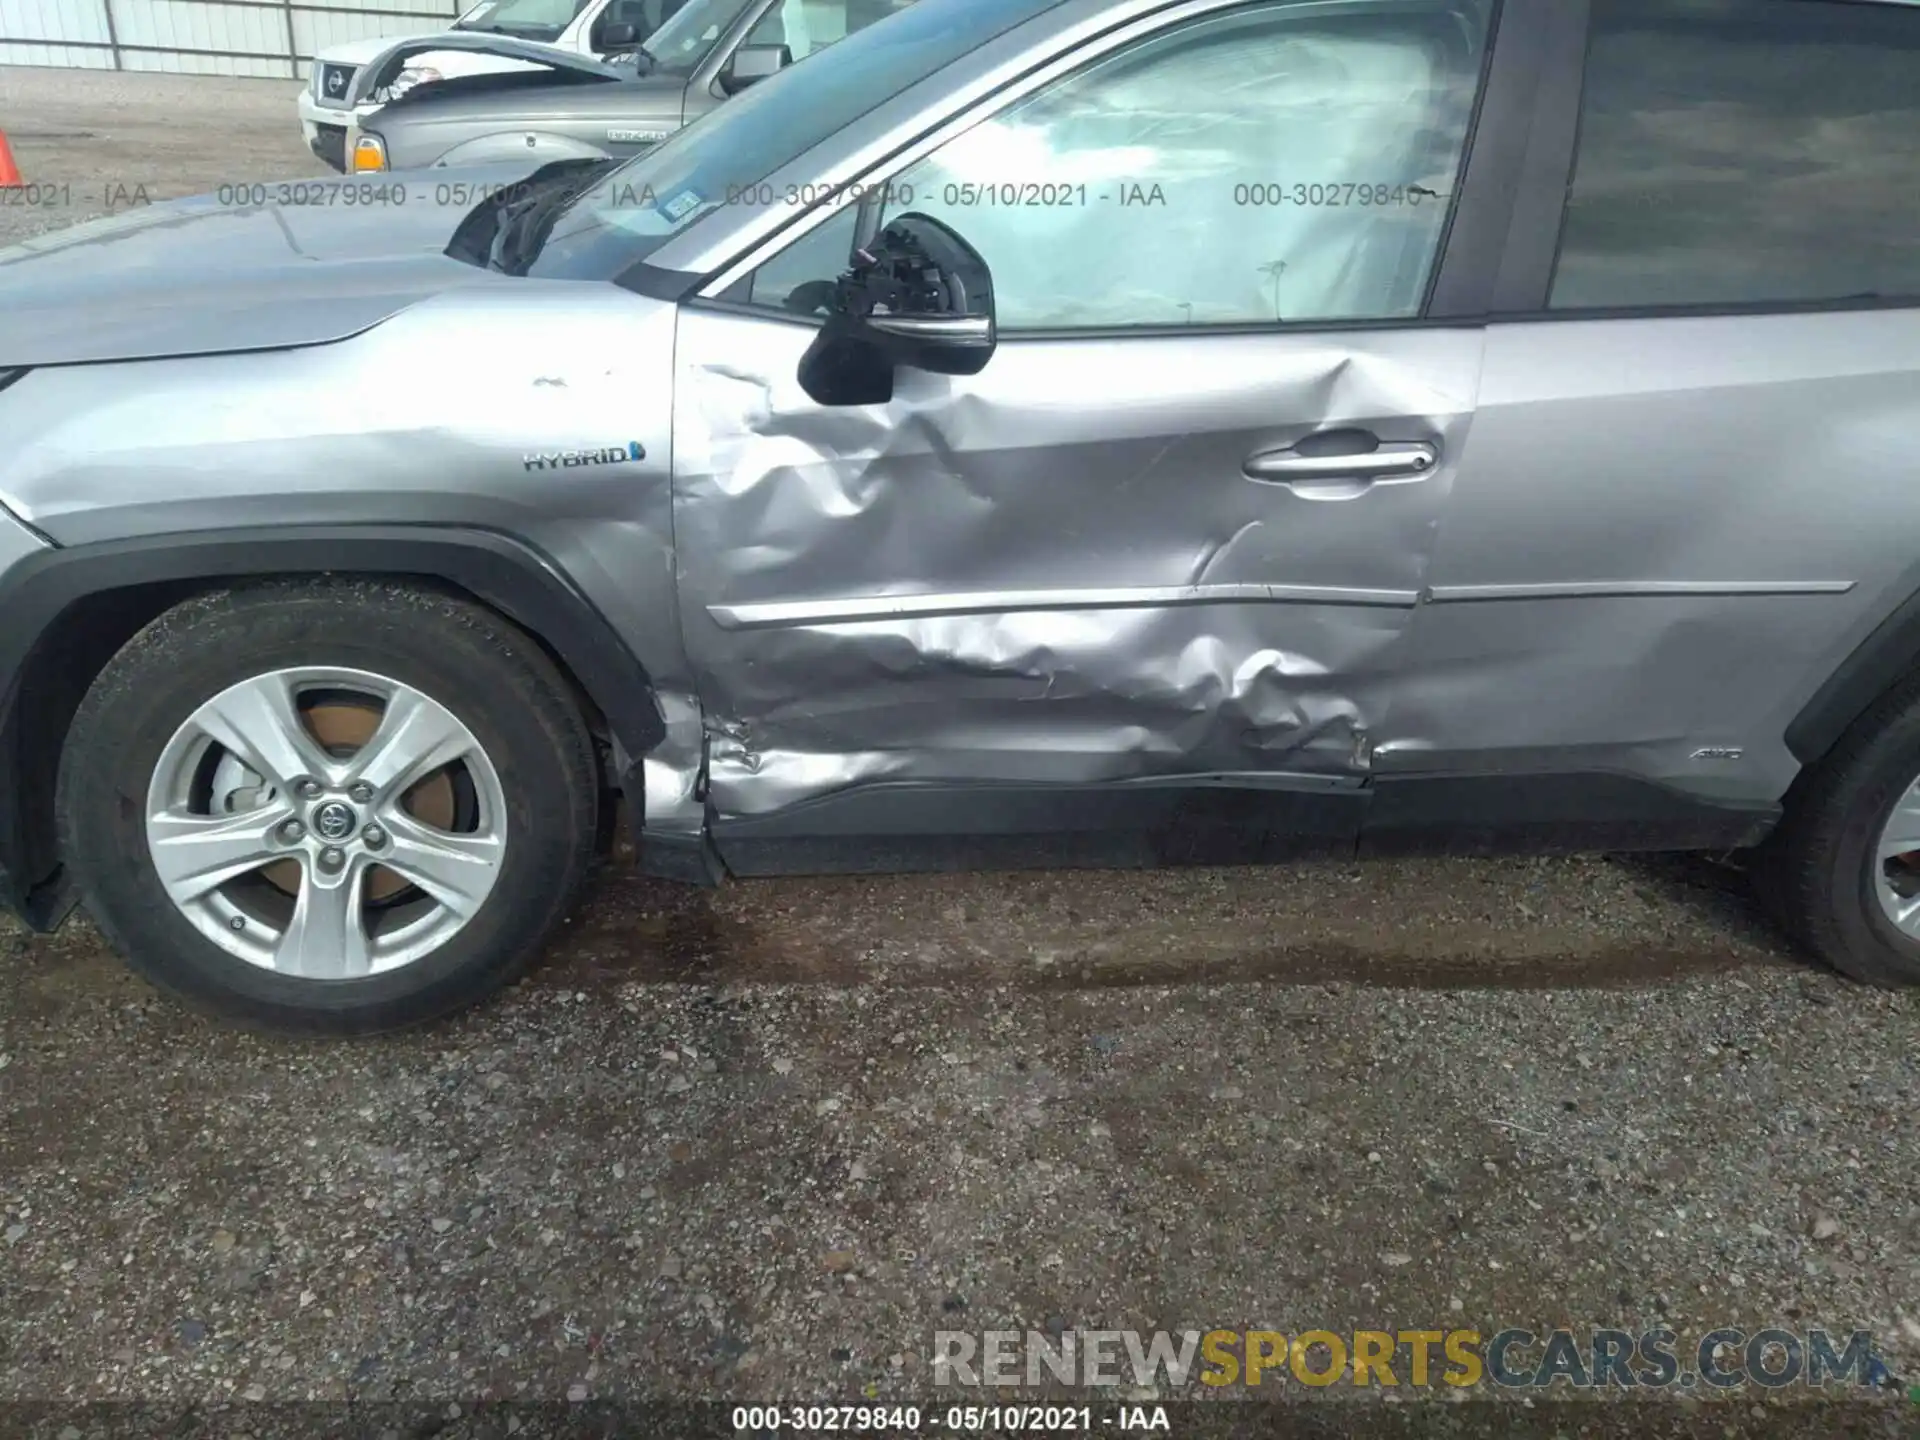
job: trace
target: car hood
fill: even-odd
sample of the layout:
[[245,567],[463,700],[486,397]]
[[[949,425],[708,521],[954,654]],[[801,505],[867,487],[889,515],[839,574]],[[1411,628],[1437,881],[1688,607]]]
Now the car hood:
[[395,43],[395,37],[375,35],[339,43],[319,51],[315,57],[316,63],[361,66],[393,47]]
[[476,32],[445,32],[438,34],[409,37],[393,43],[362,64],[355,76],[346,102],[350,107],[371,103],[378,92],[390,86],[406,67],[427,54],[460,52],[540,66],[578,76],[617,81],[632,79],[634,67],[620,68],[596,58],[551,45]]
[[446,93],[446,87],[428,83],[362,118],[361,128],[389,140],[409,125],[465,125],[479,121],[504,126],[606,121],[631,126],[647,126],[669,133],[680,128],[685,107],[685,77],[667,75],[639,76],[627,71],[616,85],[504,85],[496,91],[469,83],[458,93]]
[[459,222],[492,192],[526,177],[526,165],[435,171],[432,178],[301,180],[247,187],[245,195],[200,197],[147,205],[0,249],[0,368],[220,353],[324,343],[357,334],[432,294],[463,286],[515,283],[443,254]]

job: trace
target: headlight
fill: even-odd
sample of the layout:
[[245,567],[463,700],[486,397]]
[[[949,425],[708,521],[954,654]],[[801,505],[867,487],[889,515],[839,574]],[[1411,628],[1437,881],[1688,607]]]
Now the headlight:
[[389,88],[389,99],[396,99],[419,84],[441,81],[444,77],[441,71],[429,66],[411,66],[402,70]]
[[383,142],[378,136],[362,133],[355,141],[349,160],[349,171],[359,173],[383,171],[387,168],[387,158]]

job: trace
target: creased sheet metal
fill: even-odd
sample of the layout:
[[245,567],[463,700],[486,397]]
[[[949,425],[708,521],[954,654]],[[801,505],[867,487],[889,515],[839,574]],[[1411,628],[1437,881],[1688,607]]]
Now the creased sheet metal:
[[[1481,337],[1443,330],[1337,337],[1006,341],[983,375],[965,380],[905,372],[890,405],[827,409],[809,403],[792,378],[812,331],[772,320],[683,311],[677,348],[675,516],[687,643],[709,717],[710,804],[719,816],[756,816],[872,781],[1085,783],[1188,774],[1362,775],[1383,724],[1386,685],[1415,606],[1471,404]],[[1434,443],[1443,458],[1431,476],[1334,502],[1246,476],[1244,459],[1322,429],[1365,426],[1384,441]]]

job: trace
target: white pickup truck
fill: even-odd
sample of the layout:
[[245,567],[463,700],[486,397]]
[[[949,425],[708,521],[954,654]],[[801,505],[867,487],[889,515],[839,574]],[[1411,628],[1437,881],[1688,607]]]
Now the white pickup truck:
[[[710,0],[481,0],[459,16],[450,29],[465,34],[492,34],[602,58],[631,51],[678,10],[706,8]],[[361,67],[394,46],[401,37],[381,36],[344,43],[320,51],[314,59],[310,81],[298,101],[299,118],[308,147],[335,170],[343,169],[347,134],[354,114],[349,102],[355,76]],[[503,56],[453,49],[417,53],[394,83],[386,99],[418,84],[474,74],[537,70],[536,66]]]

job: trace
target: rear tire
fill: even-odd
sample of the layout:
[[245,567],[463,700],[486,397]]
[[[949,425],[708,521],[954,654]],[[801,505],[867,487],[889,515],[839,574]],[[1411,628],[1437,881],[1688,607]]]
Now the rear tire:
[[[1753,876],[1763,904],[1797,939],[1840,972],[1862,982],[1885,987],[1920,984],[1920,800],[1920,675],[1892,689],[1847,730],[1831,752],[1799,779],[1788,796],[1785,819],[1758,855]],[[1883,845],[1901,845],[1912,827],[1913,850],[1882,859]],[[1909,892],[1914,900],[1908,928],[1898,922]]]
[[[402,584],[344,578],[276,583],[204,595],[175,606],[134,637],[99,674],[76,715],[62,754],[57,803],[62,854],[98,927],[137,972],[190,1003],[252,1026],[296,1033],[352,1036],[413,1026],[479,1002],[521,975],[575,898],[592,860],[599,793],[593,743],[564,678],[529,636],[475,603]],[[359,743],[341,746],[312,717],[353,712],[371,706]]]

